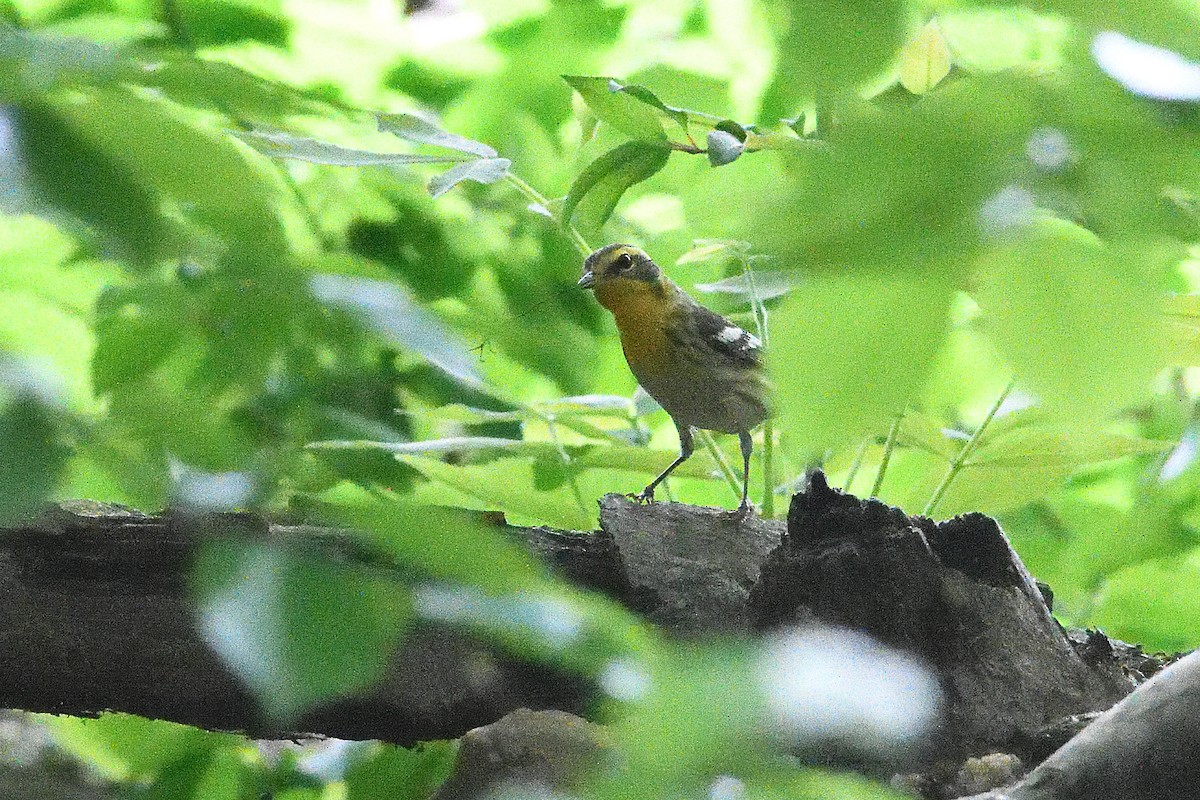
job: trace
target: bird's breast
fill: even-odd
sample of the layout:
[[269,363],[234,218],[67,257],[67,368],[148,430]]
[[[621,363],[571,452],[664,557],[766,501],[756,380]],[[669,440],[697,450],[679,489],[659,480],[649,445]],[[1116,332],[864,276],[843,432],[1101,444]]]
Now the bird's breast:
[[640,380],[663,374],[671,370],[672,348],[667,332],[670,321],[671,308],[662,298],[650,292],[630,291],[611,304],[605,301],[615,298],[607,298],[597,291],[598,300],[613,312],[620,336],[624,354],[631,369]]

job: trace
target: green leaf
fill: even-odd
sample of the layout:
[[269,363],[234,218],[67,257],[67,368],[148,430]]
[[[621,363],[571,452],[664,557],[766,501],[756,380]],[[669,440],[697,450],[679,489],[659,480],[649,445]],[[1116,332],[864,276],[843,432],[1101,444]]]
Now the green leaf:
[[470,383],[477,383],[481,380],[468,349],[458,336],[445,328],[441,322],[418,305],[401,286],[393,283],[361,277],[325,273],[312,276],[310,286],[313,295],[325,304],[342,309],[354,315],[393,344],[414,351],[455,378]]
[[429,480],[475,500],[486,510],[499,510],[523,519],[569,530],[591,530],[596,522],[596,515],[580,508],[568,486],[563,485],[552,491],[539,491],[535,485],[534,466],[536,459],[527,457],[497,459],[486,464],[455,466],[422,456],[401,456],[402,461],[422,473]]
[[159,47],[145,50],[133,49],[127,51],[131,57],[129,63],[123,64],[120,77],[128,82],[159,90],[173,101],[198,108],[206,108],[262,123],[284,124],[295,116],[319,116],[333,113],[333,107],[290,86],[255,75],[227,62],[207,60],[185,52],[173,52]]
[[913,94],[920,95],[929,92],[949,74],[952,64],[952,54],[935,18],[926,24],[917,35],[906,44],[900,52],[899,79],[902,86]]
[[347,148],[310,138],[296,136],[281,132],[245,131],[233,131],[231,134],[259,152],[272,157],[293,159],[310,163],[339,166],[393,166],[426,163],[457,163],[469,160],[462,157],[446,156],[434,156],[406,153],[385,153]]
[[609,88],[615,91],[619,91],[627,94],[665,114],[678,124],[686,134],[688,130],[691,114],[697,113],[670,106],[664,103],[654,92],[643,86],[635,84],[621,84],[615,80],[611,80]]
[[379,130],[416,143],[432,145],[474,155],[484,159],[494,159],[498,156],[496,150],[490,146],[449,132],[420,117],[410,114],[378,114],[376,117]]
[[93,767],[110,780],[142,780],[156,776],[173,764],[210,753],[213,749],[240,745],[244,741],[236,735],[210,732],[172,722],[148,719],[134,715],[109,712],[94,718],[52,716],[44,718],[43,723],[57,744]]
[[779,41],[774,78],[764,94],[760,119],[767,124],[798,111],[801,102],[825,94],[853,88],[882,72],[892,61],[903,44],[909,21],[909,3],[904,0],[852,0],[848,2],[830,3],[823,0],[788,0],[789,25]]
[[[206,130],[165,102],[123,87],[106,87],[93,90],[85,97],[55,104],[53,112],[65,127],[118,166],[138,192],[154,205],[167,200],[183,218],[216,231],[238,254],[250,254],[269,263],[279,260],[289,247],[278,211],[282,190],[272,170],[266,169],[227,136]],[[77,196],[80,191],[69,174],[59,177]],[[61,165],[61,170],[77,170],[79,164]],[[101,197],[112,195],[108,188]]]
[[714,129],[707,134],[707,154],[710,164],[714,167],[725,165],[733,162],[742,154],[744,147],[741,140],[731,133]]
[[548,446],[544,443],[527,442],[519,439],[477,436],[457,436],[428,440],[405,442],[370,441],[326,441],[310,443],[307,447],[316,450],[376,449],[397,454],[419,454],[441,452],[457,452],[498,449],[511,450],[540,450]]
[[865,274],[823,275],[796,287],[772,319],[771,345],[767,359],[775,384],[775,397],[788,439],[803,457],[822,453],[828,448],[859,441],[864,434],[884,430],[921,387],[946,334],[953,286],[943,278],[899,273],[888,277]]
[[1171,363],[1179,365],[1200,365],[1200,295],[1191,294],[1187,295],[1172,295],[1163,301],[1163,322],[1171,354]]
[[748,137],[749,133],[742,125],[733,120],[726,119],[720,121],[715,125],[714,130],[727,133],[733,136],[740,142],[744,143]]
[[607,77],[593,77],[564,75],[564,80],[576,90],[600,120],[636,139],[665,139],[666,135],[657,113],[648,106],[643,98],[649,95],[648,90],[642,90],[640,97],[622,91],[622,85]]
[[[12,397],[0,413],[0,525],[8,525],[19,521],[36,512],[54,490],[67,460],[68,452],[63,444],[56,414],[35,397],[21,392]],[[11,372],[13,366],[9,363],[5,372]],[[11,376],[0,374],[0,381]],[[0,382],[0,390],[6,388]]]
[[169,290],[141,296],[150,302],[124,304],[117,308],[100,309],[96,326],[97,343],[92,360],[92,374],[95,391],[102,394],[116,390],[131,381],[139,380],[167,359],[183,340],[186,330],[182,323],[188,311],[183,295]]
[[17,180],[13,188],[16,201],[27,211],[44,213],[47,206],[57,208],[104,236],[108,247],[135,262],[147,263],[170,251],[170,227],[161,215],[157,198],[110,152],[89,142],[51,107],[30,104],[10,111],[15,133],[14,141],[21,149],[30,180],[26,186]]
[[245,797],[251,782],[251,767],[237,747],[227,747],[220,749],[207,749],[192,753],[169,765],[159,773],[144,795],[145,800],[178,800],[183,797],[197,800],[240,800]]
[[1194,591],[1181,591],[1181,587],[1194,587],[1200,584],[1200,549],[1194,549],[1182,556],[1133,566],[1110,576],[1097,597],[1093,620],[1113,636],[1143,644],[1150,651],[1181,652],[1194,648],[1200,639],[1200,595]]
[[1200,9],[1189,3],[1179,3],[1172,0],[1141,0],[1137,3],[1114,3],[1098,4],[1083,0],[1034,0],[1026,5],[1036,11],[1060,14],[1073,20],[1078,26],[1091,33],[1102,31],[1119,31],[1133,38],[1172,50],[1194,61],[1200,60],[1200,45],[1187,33],[1200,23]]
[[958,436],[948,435],[947,431],[939,426],[927,416],[919,412],[910,410],[905,413],[897,438],[897,445],[918,448],[942,458],[948,463],[956,456],[969,437],[965,434]]
[[0,24],[0,97],[10,101],[34,100],[48,94],[52,89],[107,82],[122,74],[125,66],[113,50],[87,40],[54,36],[46,36],[19,30],[8,25]]
[[411,750],[383,744],[375,744],[370,752],[359,758],[351,765],[345,776],[346,800],[377,800],[386,796],[390,800],[426,800],[448,776],[453,765],[456,754],[455,744],[448,742],[426,742]]
[[281,48],[287,45],[290,26],[289,19],[284,14],[280,0],[189,0],[176,8],[183,26],[196,47],[211,47],[225,45],[250,40]]
[[490,184],[505,178],[511,165],[511,161],[503,158],[482,158],[460,164],[431,179],[428,186],[431,197],[436,198],[453,188],[465,179],[484,184]]
[[[527,550],[492,527],[483,525],[478,517],[458,510],[403,502],[383,501],[356,488],[341,491],[333,490],[322,498],[328,503],[322,514],[332,524],[362,532],[371,543],[403,565],[445,582],[475,586],[490,594],[510,593],[545,585],[550,578],[541,562],[531,560]],[[431,458],[421,461],[437,464]]]
[[1128,456],[1162,453],[1174,446],[1172,442],[1148,440],[1137,436],[1094,430],[1076,432],[1056,426],[1052,418],[1036,408],[1006,414],[983,434],[969,463],[976,467],[1008,467],[1030,465],[1034,463],[1072,468]]
[[1140,251],[1118,252],[1076,226],[1057,220],[1044,220],[1013,245],[993,252],[983,264],[976,297],[986,315],[988,327],[1003,354],[1013,363],[1018,382],[1041,400],[1047,409],[1080,422],[1102,418],[1147,395],[1151,380],[1169,360],[1160,305],[1162,298],[1140,262]]
[[634,185],[651,177],[665,166],[671,153],[667,142],[631,141],[614,148],[595,160],[577,177],[568,194],[562,210],[562,218],[569,221],[581,206],[596,227],[602,225],[611,215],[624,192]]
[[[998,514],[1046,497],[1059,488],[1068,478],[1082,467],[1122,458],[1162,453],[1171,448],[1172,443],[1150,440],[1130,434],[1065,426],[1041,409],[1029,408],[1007,414],[995,420],[980,438],[975,451],[951,484],[938,507],[939,514],[948,516],[969,511]],[[927,499],[932,489],[931,483],[945,475],[947,452],[942,450],[935,461],[929,463],[926,480],[904,497],[904,502],[916,505]],[[946,439],[956,455],[965,440]],[[924,441],[931,445],[930,437],[926,434]]]
[[369,686],[382,675],[394,649],[411,621],[410,599],[406,590],[366,572],[301,554],[276,545],[227,541],[210,543],[201,550],[192,577],[199,610],[199,626],[203,636],[228,665],[252,689],[272,717],[288,721],[318,702]]
[[[611,472],[629,472],[648,478],[656,477],[678,457],[678,451],[628,445],[597,445],[570,449],[573,464],[584,469],[601,469]],[[672,476],[718,480],[718,465],[707,451],[699,449],[691,457],[672,472]],[[735,445],[725,449],[725,454],[730,463],[735,463]]]

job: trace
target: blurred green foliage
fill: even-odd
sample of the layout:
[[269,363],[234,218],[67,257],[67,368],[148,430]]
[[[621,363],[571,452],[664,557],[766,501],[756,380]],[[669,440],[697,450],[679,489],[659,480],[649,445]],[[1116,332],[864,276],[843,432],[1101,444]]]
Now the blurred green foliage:
[[[194,572],[198,620],[271,711],[283,717],[372,681],[416,614],[467,626],[514,650],[593,677],[621,658],[676,677],[679,688],[625,714],[620,736],[647,759],[640,776],[698,792],[721,769],[741,770],[750,794],[869,797],[881,790],[812,773],[792,778],[730,748],[722,709],[696,700],[720,694],[718,673],[743,674],[743,655],[677,653],[625,612],[554,582],[493,531],[442,507],[504,511],[513,522],[589,529],[603,491],[632,492],[674,458],[675,434],[664,414],[636,393],[607,316],[574,283],[587,245],[634,241],[710,306],[767,335],[778,414],[751,483],[756,496],[785,496],[806,465],[821,462],[835,484],[937,517],[976,509],[998,516],[1034,573],[1054,587],[1059,618],[1163,650],[1200,643],[1200,421],[1200,283],[1196,79],[1182,60],[1176,76],[1138,59],[1157,46],[1200,62],[1200,11],[1160,0],[1113,4],[754,0],[627,3],[467,0],[408,13],[402,4],[343,0],[8,0],[0,13],[0,521],[13,522],[51,498],[84,497],[156,510],[169,503],[279,511],[362,528],[368,545],[403,566],[403,580],[366,583],[292,552],[213,545]],[[252,757],[244,741],[123,717],[55,722],[58,740],[109,776],[165,797],[333,797],[392,797],[400,784],[432,786],[445,771],[448,747],[412,753],[371,745],[325,776]],[[720,440],[677,472],[667,490],[688,503],[730,504],[717,459],[737,462],[736,444]],[[697,758],[659,774],[661,752],[688,746]]]

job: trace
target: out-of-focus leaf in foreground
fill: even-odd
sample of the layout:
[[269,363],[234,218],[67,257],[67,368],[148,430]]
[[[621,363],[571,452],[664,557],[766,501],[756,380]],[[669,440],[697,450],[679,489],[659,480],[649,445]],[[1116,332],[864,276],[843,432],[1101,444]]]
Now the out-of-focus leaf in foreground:
[[437,319],[414,302],[403,288],[393,283],[367,278],[333,274],[313,275],[310,284],[311,291],[318,300],[330,306],[339,308],[357,317],[391,343],[418,353],[455,378],[477,384],[480,379],[466,347],[456,335],[447,330]]
[[1041,400],[1047,409],[1080,422],[1097,420],[1149,394],[1151,379],[1169,360],[1156,277],[1135,255],[1102,243],[1085,230],[1059,221],[1045,220],[1009,246],[994,250],[983,263],[977,297],[1002,354],[1013,363],[1018,381]]
[[795,112],[803,101],[854,87],[864,81],[881,73],[890,63],[903,43],[908,23],[909,4],[903,0],[854,0],[850,2],[830,3],[819,0],[791,0],[781,5],[789,22],[777,44],[775,75],[763,98],[761,116],[763,122],[772,123]]
[[822,454],[826,449],[857,440],[867,432],[885,429],[889,419],[900,413],[922,385],[947,332],[952,285],[942,277],[905,274],[891,276],[845,274],[820,276],[796,287],[772,317],[773,328],[768,362],[775,386],[775,401],[791,446],[804,457]]
[[266,710],[278,719],[289,720],[321,700],[362,689],[381,676],[393,649],[412,619],[408,593],[402,586],[371,574],[293,551],[281,546],[227,542],[212,542],[201,551],[193,576],[201,633],[223,660],[253,690]]

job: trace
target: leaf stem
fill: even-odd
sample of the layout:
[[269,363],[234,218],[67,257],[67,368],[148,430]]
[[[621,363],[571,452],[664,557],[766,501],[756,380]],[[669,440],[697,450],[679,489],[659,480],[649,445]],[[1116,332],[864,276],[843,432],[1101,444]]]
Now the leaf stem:
[[578,476],[572,468],[570,455],[562,444],[558,436],[555,415],[551,414],[543,414],[541,415],[547,426],[548,434],[562,461],[567,472],[567,477],[577,504],[586,513],[590,513],[584,500],[582,491],[578,483]]
[[[774,463],[773,452],[774,440],[772,420],[768,417],[763,426],[764,441],[762,462],[764,482],[762,504],[762,514],[766,519],[774,518]],[[743,251],[739,251],[739,256],[750,293],[751,305],[758,336],[765,350],[769,345],[768,312],[758,292],[753,270],[750,260]]]
[[726,481],[737,499],[740,500],[742,489],[739,478],[717,446],[710,432],[702,429],[697,429],[695,435],[713,458],[716,462]]
[[973,454],[977,447],[983,432],[987,428],[1014,387],[1014,382],[1010,381],[999,396],[980,425],[952,461],[945,476],[936,488],[922,512],[922,516],[931,516],[940,502],[951,483],[967,463],[967,459]]
[[870,493],[869,497],[878,497],[897,440],[900,427],[906,411],[902,411],[895,418],[889,430],[875,481]]
[[545,209],[563,232],[568,236],[581,254],[586,257],[591,254],[593,250],[574,226],[568,221],[561,218],[550,211],[550,200],[526,182],[510,171],[505,176],[506,181],[515,188],[528,199]]
[[847,476],[843,485],[843,490],[849,493],[852,489],[852,485],[863,463],[866,452],[871,443],[873,436],[867,436],[858,449],[848,471]]

